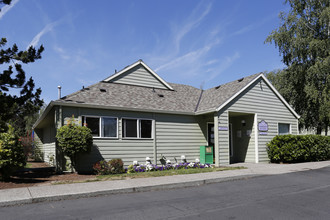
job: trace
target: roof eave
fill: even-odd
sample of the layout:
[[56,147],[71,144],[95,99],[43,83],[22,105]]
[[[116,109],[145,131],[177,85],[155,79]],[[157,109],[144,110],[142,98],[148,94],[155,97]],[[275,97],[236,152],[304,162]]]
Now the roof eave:
[[280,99],[284,104],[292,113],[298,120],[300,117],[294,110],[286,101],[275,88],[264,75],[262,73],[254,79],[239,91],[236,93],[230,98],[225,102],[219,106],[216,110],[217,111],[219,111],[234,99],[243,92],[250,86],[260,78],[262,78],[271,89]]
[[64,106],[78,107],[91,108],[107,109],[112,110],[136,111],[141,112],[159,113],[170,114],[191,115],[195,115],[195,113],[193,112],[176,111],[166,110],[148,109],[136,108],[132,108],[117,106],[109,106],[99,105],[84,103],[67,103],[63,102],[53,101],[52,103],[53,105]]
[[55,102],[53,101],[51,101],[43,112],[42,114],[34,124],[33,123],[32,129],[35,129],[40,123],[47,115],[54,105]]

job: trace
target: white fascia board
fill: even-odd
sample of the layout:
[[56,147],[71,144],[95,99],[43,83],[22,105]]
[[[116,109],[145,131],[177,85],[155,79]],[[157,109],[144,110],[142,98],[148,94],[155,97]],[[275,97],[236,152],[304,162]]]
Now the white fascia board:
[[275,88],[264,75],[265,74],[261,74],[244,87],[238,92],[229,99],[224,103],[216,109],[216,111],[220,111],[220,110],[234,99],[244,91],[251,85],[255,82],[260,78],[262,78],[265,82],[271,89],[280,99],[284,104],[294,115],[298,120],[300,117],[294,110],[285,100]]
[[263,79],[266,83],[273,91],[280,99],[286,106],[294,115],[298,120],[300,117],[290,105],[290,104],[286,102],[286,101],[281,95],[270,82],[263,74],[261,75]]
[[142,61],[141,60],[141,64],[150,72],[162,83],[169,89],[171,90],[175,90],[167,83],[157,74],[149,67]]
[[115,74],[109,77],[104,80],[106,82],[108,82],[124,73],[140,64],[144,66],[148,71],[170,90],[175,90],[167,83],[157,74],[141,60],[138,60],[138,61],[127,67]]
[[32,128],[35,129],[39,124],[46,116],[50,110],[51,110],[54,105],[54,101],[51,101],[46,108],[42,114],[38,119],[33,125]]
[[117,77],[127,71],[133,68],[139,64],[140,64],[141,61],[140,60],[136,62],[131,65],[128,66],[122,70],[111,76],[105,79],[104,81],[107,82]]
[[251,85],[261,77],[262,77],[263,74],[261,74],[253,80],[239,91],[230,98],[224,103],[217,108],[216,110],[217,112],[219,111],[230,102],[234,99],[240,94],[244,91]]

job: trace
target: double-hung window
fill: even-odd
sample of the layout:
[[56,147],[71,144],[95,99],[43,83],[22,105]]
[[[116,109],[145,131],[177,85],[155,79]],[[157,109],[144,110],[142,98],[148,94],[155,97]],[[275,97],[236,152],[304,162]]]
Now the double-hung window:
[[283,135],[290,134],[291,133],[290,128],[290,124],[282,123],[278,123],[278,133],[279,135]]
[[139,119],[123,118],[122,121],[123,138],[134,138],[147,139],[151,139],[153,135],[152,134],[152,120],[148,119]]
[[93,137],[100,137],[113,138],[117,138],[118,136],[118,118],[112,117],[108,117],[90,116],[82,116],[82,124],[87,127],[91,129]]

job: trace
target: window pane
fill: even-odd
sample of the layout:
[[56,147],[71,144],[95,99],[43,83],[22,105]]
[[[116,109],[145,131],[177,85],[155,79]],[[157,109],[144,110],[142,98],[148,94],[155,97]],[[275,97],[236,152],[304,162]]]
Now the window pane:
[[123,136],[126,137],[137,137],[137,120],[135,119],[123,119]]
[[140,127],[141,131],[140,129],[141,138],[151,138],[152,130],[152,121],[150,120],[140,120]]
[[86,126],[91,129],[92,133],[92,136],[97,137],[101,136],[100,135],[99,130],[99,120],[100,120],[99,118],[87,117],[86,118]]
[[103,130],[103,137],[117,137],[117,119],[115,118],[103,118],[103,126],[102,124]]
[[278,126],[278,132],[280,135],[289,134],[290,132],[290,124],[285,124],[279,123]]

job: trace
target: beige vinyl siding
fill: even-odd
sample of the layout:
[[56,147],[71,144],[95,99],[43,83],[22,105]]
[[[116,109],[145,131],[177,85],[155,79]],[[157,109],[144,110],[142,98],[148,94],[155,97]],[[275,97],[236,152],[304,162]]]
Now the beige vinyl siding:
[[[51,143],[44,144],[42,145],[42,149],[44,156],[44,162],[45,162],[51,165],[52,166],[54,166],[56,158],[55,146],[55,142]],[[54,161],[51,161],[51,157],[52,159]]]
[[[35,139],[41,146],[41,150],[43,153],[44,162],[45,162],[53,166],[56,160],[56,153],[55,136],[56,134],[55,127],[51,126],[49,126],[42,129],[38,129],[36,133],[35,134]],[[53,159],[53,161],[50,161],[51,156]]]
[[167,87],[162,83],[154,76],[147,70],[141,65],[139,65],[121,75],[111,80],[110,82],[125,84],[132,85],[143,86],[147,87],[163,89],[167,89]]
[[[227,127],[228,129],[227,131],[221,130],[219,130],[219,155],[220,165],[225,165],[229,164],[230,159],[229,154],[229,126],[228,115],[228,111],[219,111],[219,127]],[[217,129],[219,128],[214,128]]]
[[153,119],[153,113],[146,113],[123,111],[109,110],[103,109],[83,108],[67,107],[63,107],[63,120],[65,121],[73,115],[80,118],[82,115],[91,116],[118,117],[118,138],[94,138],[93,143],[94,145],[90,154],[86,154],[81,156],[79,163],[79,168],[82,172],[86,171],[91,170],[93,164],[98,161],[103,159],[107,161],[116,158],[121,158],[123,161],[126,168],[129,165],[134,161],[138,161],[140,163],[145,163],[145,159],[148,155],[153,161],[153,150],[154,148],[153,139],[122,139],[122,118],[147,119]]
[[[257,120],[258,124],[261,120],[265,120],[268,124],[269,128],[267,135],[262,135],[258,134],[258,148],[259,162],[264,162],[268,161],[268,158],[266,150],[266,145],[272,138],[278,134],[278,123],[286,123],[291,125],[291,134],[298,134],[297,120],[293,114],[268,86],[262,79],[259,79],[249,87],[246,91],[242,93],[227,105],[224,109],[224,113],[220,114],[220,119],[221,117],[225,118],[228,112],[233,112],[250,113],[252,114],[257,113]],[[254,144],[254,140],[253,143],[251,141],[251,150],[247,157],[247,161],[252,161],[253,155],[253,150],[252,144]],[[225,142],[229,137],[224,136],[219,138],[225,138]],[[255,137],[254,132],[250,137]],[[224,155],[219,158],[227,157]],[[223,163],[226,163],[226,160],[223,160]],[[252,129],[253,132],[256,129]]]
[[157,156],[158,163],[162,154],[173,163],[175,163],[174,157],[176,157],[179,162],[181,155],[185,155],[186,159],[189,161],[195,161],[195,159],[200,157],[200,146],[207,144],[206,137],[202,131],[201,126],[206,126],[206,121],[200,122],[196,117],[190,116],[176,115],[156,114],[156,134]]

